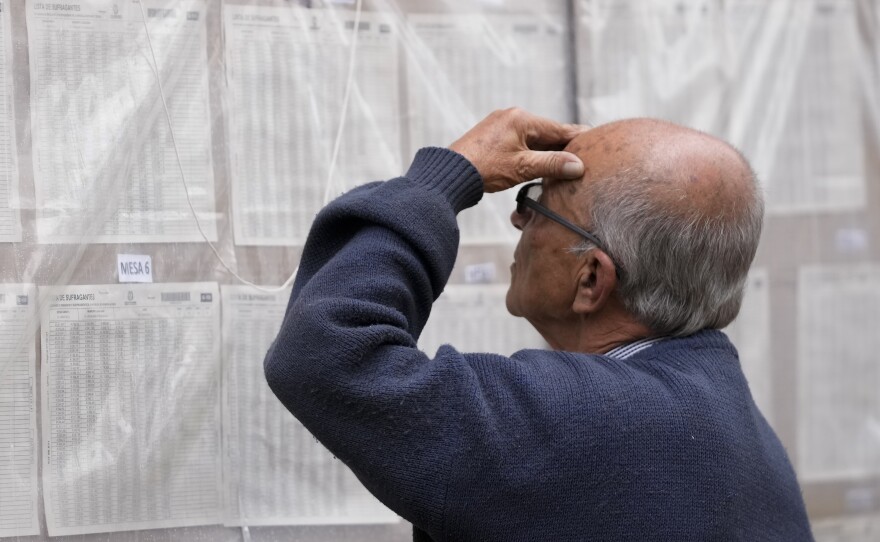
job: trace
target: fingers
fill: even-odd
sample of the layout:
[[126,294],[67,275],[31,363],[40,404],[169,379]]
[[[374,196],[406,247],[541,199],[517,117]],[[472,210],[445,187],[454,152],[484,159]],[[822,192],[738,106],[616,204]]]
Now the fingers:
[[518,108],[495,111],[453,143],[449,147],[469,160],[483,178],[485,192],[493,192],[506,189],[525,181],[544,177],[562,179],[575,179],[584,175],[584,165],[578,157],[562,150],[573,138],[587,131],[589,127],[572,124],[564,124],[531,114]]
[[582,177],[584,173],[584,166],[582,162],[576,155],[566,152],[536,151],[523,151],[520,156],[520,161],[517,170],[517,176],[520,182],[541,178],[574,179]]
[[590,129],[589,126],[559,123],[549,119],[520,111],[519,114],[523,116],[525,140],[529,148],[545,148],[564,147],[576,136]]

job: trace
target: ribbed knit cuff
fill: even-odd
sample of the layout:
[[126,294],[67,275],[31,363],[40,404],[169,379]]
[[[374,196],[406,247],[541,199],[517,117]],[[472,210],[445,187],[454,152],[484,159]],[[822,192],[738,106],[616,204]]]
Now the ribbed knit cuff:
[[479,202],[483,194],[483,185],[481,176],[474,166],[463,156],[451,150],[437,147],[426,147],[418,151],[407,174],[407,178],[424,186],[430,191],[443,195],[450,202],[456,213],[474,205]]

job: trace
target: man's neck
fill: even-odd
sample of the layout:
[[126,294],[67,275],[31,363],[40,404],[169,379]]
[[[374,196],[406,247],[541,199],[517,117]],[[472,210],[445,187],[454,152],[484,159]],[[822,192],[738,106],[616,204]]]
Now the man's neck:
[[592,354],[604,354],[613,349],[636,341],[654,336],[650,329],[636,321],[626,313],[618,313],[599,316],[583,316],[565,321],[543,322],[532,322],[535,327],[548,343],[553,350],[585,353]]

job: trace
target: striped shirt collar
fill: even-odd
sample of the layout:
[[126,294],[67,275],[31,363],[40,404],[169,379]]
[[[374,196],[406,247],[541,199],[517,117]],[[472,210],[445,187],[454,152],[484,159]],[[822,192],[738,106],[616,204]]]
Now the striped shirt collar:
[[629,358],[637,353],[649,348],[654,344],[665,339],[662,337],[658,337],[656,338],[648,338],[639,340],[619,346],[605,353],[604,355],[617,360],[624,360]]

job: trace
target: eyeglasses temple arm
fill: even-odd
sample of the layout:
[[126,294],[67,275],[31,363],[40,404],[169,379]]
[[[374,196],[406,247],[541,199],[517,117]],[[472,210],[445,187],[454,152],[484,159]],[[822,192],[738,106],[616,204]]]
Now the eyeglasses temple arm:
[[594,235],[580,227],[572,223],[563,217],[537,203],[530,199],[526,198],[522,202],[530,208],[556,221],[584,237],[591,242],[604,251],[606,250],[603,243]]

